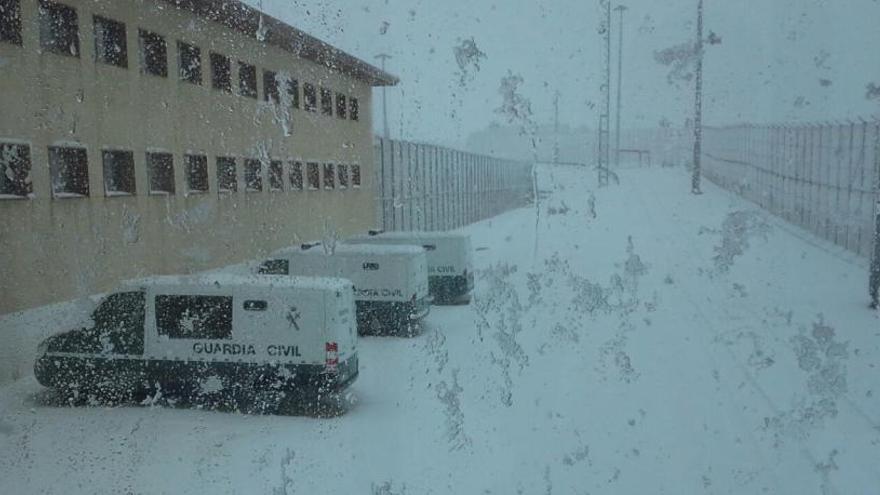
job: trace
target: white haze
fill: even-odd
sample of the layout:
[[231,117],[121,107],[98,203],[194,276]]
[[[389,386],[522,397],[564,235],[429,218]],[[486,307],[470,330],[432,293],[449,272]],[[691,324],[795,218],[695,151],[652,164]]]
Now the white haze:
[[[371,62],[379,51],[391,54],[388,70],[402,78],[400,86],[388,90],[391,136],[461,146],[469,134],[501,120],[491,111],[499,105],[498,82],[510,70],[524,77],[523,89],[540,124],[553,121],[552,93],[558,88],[562,95],[560,121],[571,126],[595,126],[601,69],[601,44],[597,29],[600,17],[598,1],[568,0],[452,0],[436,1],[384,0],[337,3],[324,0],[247,0],[271,14]],[[706,32],[713,31],[723,39],[722,45],[708,47],[705,70],[706,92],[705,121],[709,124],[845,120],[877,115],[879,106],[865,98],[867,84],[880,81],[880,66],[876,59],[876,47],[880,45],[880,3],[876,0],[705,0]],[[662,117],[681,125],[692,109],[692,88],[669,86],[666,69],[654,61],[653,51],[693,39],[696,0],[628,0],[624,33],[624,127],[654,127]],[[487,57],[465,91],[457,90],[458,78],[453,46],[472,37]],[[381,131],[381,113],[375,110],[376,129]],[[614,13],[615,52],[617,17]]]

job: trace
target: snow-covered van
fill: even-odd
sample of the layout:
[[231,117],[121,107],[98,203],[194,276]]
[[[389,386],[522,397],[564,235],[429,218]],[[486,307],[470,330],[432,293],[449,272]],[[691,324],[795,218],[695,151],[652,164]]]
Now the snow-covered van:
[[415,334],[419,329],[421,320],[429,313],[431,300],[428,290],[428,274],[426,257],[422,248],[409,246],[350,245],[337,244],[330,255],[321,243],[309,243],[283,249],[274,253],[257,267],[257,273],[268,275],[324,276],[344,278],[353,281],[359,334]]
[[313,397],[329,396],[346,388],[358,377],[357,339],[351,282],[342,279],[297,277],[275,278],[214,273],[195,276],[161,276],[124,283],[119,290],[106,296],[92,313],[93,326],[51,336],[40,345],[34,371],[40,384],[74,394],[110,393],[114,396],[173,391],[183,394],[232,394],[242,398],[246,392],[275,391],[282,404]]
[[406,231],[396,232],[386,232],[371,229],[368,234],[355,236],[344,241],[348,244],[414,245],[424,247],[427,256],[429,279],[429,291],[435,302],[443,304],[468,303],[474,286],[473,260],[470,237],[464,234],[448,232]]

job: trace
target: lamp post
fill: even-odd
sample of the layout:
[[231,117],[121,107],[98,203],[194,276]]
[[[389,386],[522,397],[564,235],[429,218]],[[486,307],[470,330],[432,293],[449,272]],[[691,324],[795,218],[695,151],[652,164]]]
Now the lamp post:
[[[383,132],[385,139],[390,139],[390,134],[387,113],[387,87],[383,85],[382,90],[382,100],[383,122]],[[381,53],[375,56],[375,58],[381,60],[381,68],[383,72],[386,70],[386,61],[392,57],[389,54]]]
[[615,161],[617,167],[620,168],[620,150],[621,138],[620,134],[621,116],[621,106],[622,95],[621,91],[622,85],[622,65],[623,43],[623,14],[628,8],[623,5],[619,5],[613,9],[619,13],[619,28],[618,32],[619,36],[618,49],[617,100],[616,101],[616,138]]
[[554,151],[553,158],[554,164],[558,164],[560,160],[559,137],[559,104],[560,92],[557,90],[554,94]]
[[697,21],[696,60],[695,103],[694,134],[693,166],[692,185],[692,193],[697,195],[702,194],[701,187],[702,121],[702,99],[703,71],[703,0],[698,0]]
[[600,23],[599,33],[602,38],[602,64],[603,80],[600,86],[600,95],[601,103],[599,119],[598,144],[597,150],[598,154],[597,164],[598,172],[598,187],[607,186],[609,181],[610,153],[610,80],[611,67],[610,62],[611,7],[610,0],[600,0],[600,8],[604,11]]

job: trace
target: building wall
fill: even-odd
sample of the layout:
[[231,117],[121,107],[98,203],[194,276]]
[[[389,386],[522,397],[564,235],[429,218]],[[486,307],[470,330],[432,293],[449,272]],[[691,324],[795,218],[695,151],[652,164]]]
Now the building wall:
[[[253,258],[284,245],[322,237],[326,225],[344,235],[374,224],[370,84],[300,58],[288,52],[156,0],[126,0],[104,1],[66,0],[62,3],[77,8],[81,56],[69,57],[41,50],[37,0],[22,0],[23,46],[0,42],[0,143],[11,140],[29,144],[34,195],[29,199],[0,199],[0,314],[110,290],[119,280],[151,274],[188,273]],[[282,107],[263,101],[263,69],[292,74],[302,87],[307,82],[359,98],[360,121],[345,120],[297,109],[291,110],[293,134],[285,133]],[[86,198],[52,198],[48,146],[74,142],[88,149],[90,196]],[[361,188],[290,191],[288,171],[292,159],[361,165]],[[127,24],[128,69],[95,62],[94,13]],[[134,196],[106,197],[104,190],[101,149],[133,150],[137,191]],[[243,159],[262,156],[284,161],[285,191],[269,192],[265,169],[263,175],[264,192],[245,192]],[[149,195],[145,158],[148,149],[173,152],[176,195]],[[164,35],[168,49],[168,78],[141,73],[138,28]],[[185,195],[184,153],[197,152],[208,156],[209,193]],[[178,80],[178,39],[201,48],[203,83],[199,86]],[[233,93],[212,90],[209,57],[211,50],[231,57]],[[216,156],[237,156],[238,193],[218,194]],[[257,66],[259,100],[238,96],[238,59]]]

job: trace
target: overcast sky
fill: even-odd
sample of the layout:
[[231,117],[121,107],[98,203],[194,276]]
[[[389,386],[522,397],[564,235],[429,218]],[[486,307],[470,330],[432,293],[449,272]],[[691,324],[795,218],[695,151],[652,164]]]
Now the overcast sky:
[[[561,121],[571,126],[596,125],[601,74],[601,48],[598,0],[261,0],[264,11],[370,62],[382,51],[393,55],[387,69],[401,78],[400,86],[388,90],[392,136],[459,146],[469,133],[504,120],[493,111],[500,105],[499,80],[509,71],[523,75],[525,82],[523,92],[530,100],[538,123],[552,123],[554,90],[562,92]],[[880,104],[865,99],[866,85],[872,81],[880,83],[880,0],[705,0],[706,32],[715,31],[724,41],[707,49],[705,72],[705,120],[711,124],[742,122],[815,121],[867,117],[880,113]],[[693,109],[693,88],[686,83],[677,87],[667,82],[668,69],[654,61],[654,51],[694,38],[696,0],[625,0],[629,9],[624,16],[623,127],[655,126],[662,117],[681,124]],[[460,39],[472,38],[486,55],[479,73],[463,90],[459,87],[453,48]],[[375,118],[377,132],[381,132],[379,106],[381,102],[377,93]],[[615,13],[614,32],[616,56],[617,17]],[[247,0],[251,5],[260,6],[260,0]]]

